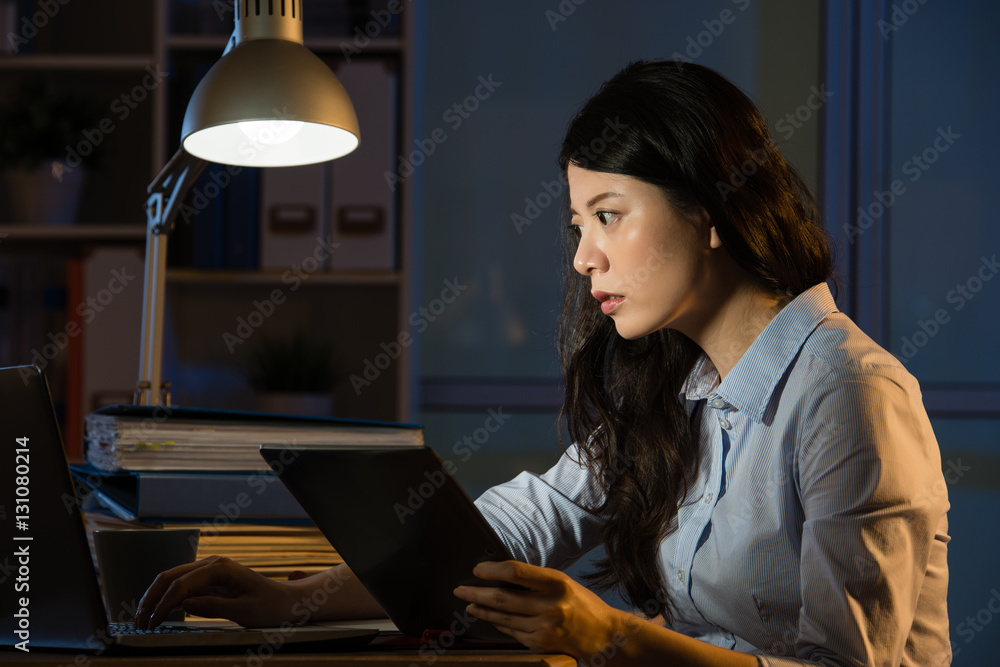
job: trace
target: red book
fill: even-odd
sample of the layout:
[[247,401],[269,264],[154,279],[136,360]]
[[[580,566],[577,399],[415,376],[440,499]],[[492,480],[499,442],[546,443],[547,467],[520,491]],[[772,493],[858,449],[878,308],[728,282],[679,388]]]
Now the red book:
[[83,285],[83,259],[73,258],[66,261],[66,312],[67,324],[66,332],[68,336],[65,393],[65,422],[63,426],[63,438],[67,459],[71,461],[83,461],[83,423],[84,417],[82,392],[83,378],[83,339],[84,331],[82,317],[76,306],[84,302]]

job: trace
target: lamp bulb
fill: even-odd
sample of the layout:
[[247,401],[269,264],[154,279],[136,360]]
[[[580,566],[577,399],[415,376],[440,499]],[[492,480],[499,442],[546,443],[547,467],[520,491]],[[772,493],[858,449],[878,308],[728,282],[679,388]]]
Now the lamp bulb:
[[288,142],[298,134],[304,125],[303,121],[295,121],[276,119],[257,121],[244,121],[238,123],[238,127],[252,142],[262,145],[276,145]]

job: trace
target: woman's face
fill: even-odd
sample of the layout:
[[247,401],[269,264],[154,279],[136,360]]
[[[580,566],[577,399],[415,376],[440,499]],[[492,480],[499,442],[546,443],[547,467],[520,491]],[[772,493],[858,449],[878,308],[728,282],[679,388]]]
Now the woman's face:
[[690,336],[708,316],[711,276],[711,249],[722,246],[705,213],[694,219],[677,215],[659,188],[632,177],[586,170],[570,164],[567,171],[571,205],[571,223],[579,234],[579,243],[574,259],[574,269],[591,279],[591,290],[605,314],[613,318],[618,333],[624,338],[635,339],[665,327],[679,330]]

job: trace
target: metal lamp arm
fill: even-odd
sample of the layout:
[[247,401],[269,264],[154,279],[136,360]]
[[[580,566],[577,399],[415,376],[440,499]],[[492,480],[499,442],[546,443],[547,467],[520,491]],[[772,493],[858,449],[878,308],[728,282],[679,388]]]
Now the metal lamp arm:
[[170,405],[169,385],[161,380],[161,360],[166,274],[167,236],[172,230],[179,206],[208,162],[191,155],[181,147],[146,189],[149,194],[146,202],[147,224],[147,239],[145,260],[140,371],[133,402],[139,405]]

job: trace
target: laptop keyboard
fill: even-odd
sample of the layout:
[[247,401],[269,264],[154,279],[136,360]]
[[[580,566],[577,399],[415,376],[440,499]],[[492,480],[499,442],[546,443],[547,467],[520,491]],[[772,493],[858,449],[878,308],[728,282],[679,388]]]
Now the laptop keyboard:
[[131,635],[135,636],[148,635],[182,634],[217,632],[223,629],[217,629],[189,626],[180,626],[162,625],[150,630],[140,629],[136,629],[132,623],[109,623],[109,630],[111,635]]

